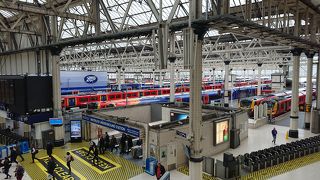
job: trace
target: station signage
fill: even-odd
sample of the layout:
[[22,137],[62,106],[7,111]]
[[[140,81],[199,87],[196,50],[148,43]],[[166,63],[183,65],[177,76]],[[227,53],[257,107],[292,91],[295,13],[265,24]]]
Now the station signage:
[[90,116],[83,114],[82,117],[83,120],[86,121],[96,124],[112,129],[125,133],[134,137],[140,137],[140,130],[135,128],[130,127],[120,124],[109,121],[105,119],[102,119]]

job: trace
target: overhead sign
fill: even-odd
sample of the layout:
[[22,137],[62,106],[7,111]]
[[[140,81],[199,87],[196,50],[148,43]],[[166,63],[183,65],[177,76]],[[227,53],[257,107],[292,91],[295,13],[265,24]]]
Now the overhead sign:
[[130,127],[120,124],[116,123],[103,119],[101,119],[94,117],[83,114],[82,117],[83,120],[103,126],[109,128],[122,132],[135,137],[140,137],[140,130],[135,128]]
[[88,75],[84,77],[84,81],[87,83],[92,84],[96,83],[98,81],[98,77],[94,75]]

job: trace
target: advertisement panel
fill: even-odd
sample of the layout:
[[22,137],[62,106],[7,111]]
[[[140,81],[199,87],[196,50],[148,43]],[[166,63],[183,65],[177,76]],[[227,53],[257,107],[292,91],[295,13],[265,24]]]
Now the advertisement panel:
[[226,142],[229,140],[229,121],[227,120],[223,120],[225,121],[214,122],[214,145],[215,145]]
[[81,120],[71,120],[70,123],[70,133],[71,141],[78,141],[82,139],[81,128]]

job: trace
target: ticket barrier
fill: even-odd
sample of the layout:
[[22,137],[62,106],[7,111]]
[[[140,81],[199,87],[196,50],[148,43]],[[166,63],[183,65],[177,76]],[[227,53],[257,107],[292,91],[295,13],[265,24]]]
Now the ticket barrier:
[[292,160],[296,158],[302,157],[310,154],[315,153],[320,151],[320,136],[316,136],[312,137],[293,142],[257,151],[249,153],[244,154],[243,157],[243,167],[249,171],[252,172],[269,167]]
[[[0,159],[2,159],[6,157],[9,157],[11,155],[11,151],[10,149],[11,147],[15,147],[17,145],[15,144],[9,144],[11,145],[4,146],[0,146]],[[23,141],[25,142],[20,142],[20,150],[22,154],[30,152],[29,151],[29,146],[27,141]]]

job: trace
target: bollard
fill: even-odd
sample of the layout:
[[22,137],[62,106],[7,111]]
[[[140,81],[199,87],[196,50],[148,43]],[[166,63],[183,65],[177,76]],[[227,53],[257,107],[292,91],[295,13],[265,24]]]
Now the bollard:
[[287,141],[288,139],[289,135],[288,137],[288,131],[286,131],[285,138]]

